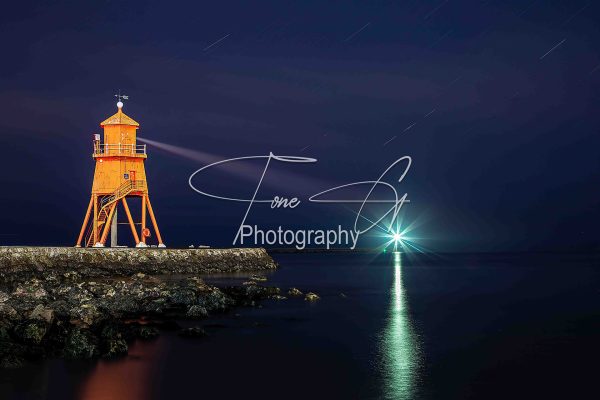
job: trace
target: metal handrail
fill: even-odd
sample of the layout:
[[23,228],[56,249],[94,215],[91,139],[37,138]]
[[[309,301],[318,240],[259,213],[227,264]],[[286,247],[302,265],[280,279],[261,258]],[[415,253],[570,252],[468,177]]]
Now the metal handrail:
[[102,198],[101,203],[101,210],[108,206],[110,204],[116,201],[125,196],[129,193],[135,190],[143,189],[145,186],[145,181],[141,180],[128,180],[122,184],[110,195]]
[[147,145],[145,144],[137,145],[139,144],[112,144],[100,143],[96,142],[94,145],[94,155],[119,155],[123,154],[127,155],[142,154],[146,155],[146,151]]
[[[100,201],[100,209],[97,215],[101,215],[103,211],[106,213],[106,208],[111,204],[126,196],[128,194],[135,190],[144,189],[145,187],[145,181],[141,180],[127,180],[116,189],[111,195],[103,197]],[[93,224],[90,224],[86,232],[85,237],[85,242],[89,247],[90,242],[93,232]]]

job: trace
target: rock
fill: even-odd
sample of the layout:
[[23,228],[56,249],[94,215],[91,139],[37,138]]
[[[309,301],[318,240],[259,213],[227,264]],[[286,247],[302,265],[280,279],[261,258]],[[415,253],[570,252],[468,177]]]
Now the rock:
[[180,330],[178,334],[183,337],[192,338],[199,338],[207,336],[207,334],[203,328],[199,327],[192,327],[188,328],[185,328],[181,330]]
[[50,324],[53,322],[54,318],[54,310],[47,308],[45,308],[42,304],[38,304],[32,311],[29,316],[30,319],[36,320],[40,320]]
[[63,276],[67,281],[73,281],[80,280],[81,278],[81,276],[75,271],[68,271],[64,273]]
[[7,304],[0,304],[0,318],[3,319],[14,320],[18,318],[18,314],[16,310],[11,306]]
[[159,336],[159,332],[157,328],[148,326],[141,326],[139,329],[138,334],[137,336],[142,339],[146,340],[155,338]]
[[14,333],[18,340],[23,343],[28,344],[39,345],[42,341],[48,330],[48,325],[41,321],[27,321],[20,324],[14,329]]
[[24,359],[16,355],[12,354],[0,354],[0,369],[8,369],[17,368],[22,367],[25,361]]
[[259,275],[251,275],[250,280],[258,282],[263,282],[267,281],[267,278],[263,276]]
[[100,338],[105,339],[103,340],[122,339],[125,328],[122,324],[118,323],[110,322],[105,325],[102,329],[100,333]]
[[201,278],[195,277],[191,277],[186,279],[186,281],[189,286],[194,288],[200,291],[208,291],[212,289],[211,287],[204,282]]
[[34,278],[28,281],[21,285],[18,285],[12,295],[20,298],[25,301],[30,300],[40,300],[46,297],[47,293],[39,280]]
[[25,359],[40,358],[43,354],[42,347],[37,345],[29,344],[25,344],[13,342],[9,340],[10,341],[0,341],[0,359],[7,358],[11,356],[17,357],[21,359]]
[[72,308],[70,311],[71,318],[82,323],[86,327],[90,327],[99,321],[100,317],[102,316],[95,305],[87,302]]
[[319,300],[320,298],[318,295],[312,292],[310,292],[306,294],[305,299],[307,301],[311,301],[311,302]]
[[228,310],[230,306],[234,305],[234,301],[223,293],[223,292],[217,289],[216,290],[212,290],[206,295],[199,299],[199,304],[205,307],[208,312],[213,312],[217,311],[222,312]]
[[[214,272],[253,272],[277,267],[264,250],[212,249],[155,252],[149,249],[130,251],[119,249],[90,250],[54,248],[10,248],[0,248],[0,366],[18,366],[22,361],[43,357],[63,357],[71,359],[112,358],[127,354],[129,342],[135,338],[148,339],[159,335],[159,328],[181,329],[176,320],[181,318],[194,319],[206,318],[210,314],[226,311],[233,306],[246,304],[260,307],[259,300],[270,299],[284,300],[279,288],[257,285],[267,279],[259,275],[251,276],[247,284],[227,289],[221,289],[206,283],[198,276],[183,277],[179,274]],[[207,335],[202,327],[182,329],[180,334],[185,337],[203,337]],[[150,321],[151,326],[144,326],[144,321]]]
[[169,300],[175,305],[182,305],[187,306],[191,305],[195,303],[197,299],[196,294],[192,290],[181,288],[176,288],[170,293]]
[[96,343],[96,338],[88,331],[75,328],[70,333],[66,341],[64,351],[64,357],[71,359],[89,359],[94,357],[98,354]]
[[347,298],[347,295],[341,292],[339,295],[339,296],[343,298]]
[[296,297],[302,296],[304,294],[298,289],[293,287],[288,290],[288,295]]
[[2,291],[0,291],[0,303],[4,303],[5,302],[9,299],[9,295],[6,293]]
[[193,305],[188,308],[186,315],[187,317],[197,319],[204,318],[208,316],[208,314],[207,310],[203,306],[197,305]]
[[4,341],[8,341],[11,340],[10,335],[9,333],[12,329],[11,325],[4,321],[0,321],[0,342]]
[[127,355],[128,353],[128,345],[124,339],[111,339],[104,342],[103,346],[104,352],[102,356],[104,358],[115,358]]
[[46,337],[45,342],[45,346],[51,356],[57,357],[61,356],[66,343],[69,336],[71,332],[71,326],[67,323],[59,320],[55,320]]

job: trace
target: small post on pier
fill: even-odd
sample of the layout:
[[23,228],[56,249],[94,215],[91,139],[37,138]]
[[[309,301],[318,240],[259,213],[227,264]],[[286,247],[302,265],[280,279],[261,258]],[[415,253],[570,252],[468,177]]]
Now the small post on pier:
[[111,247],[116,247],[118,246],[117,237],[117,230],[118,224],[117,220],[118,214],[118,206],[117,208],[118,202],[115,206],[114,214],[113,218],[111,222]]

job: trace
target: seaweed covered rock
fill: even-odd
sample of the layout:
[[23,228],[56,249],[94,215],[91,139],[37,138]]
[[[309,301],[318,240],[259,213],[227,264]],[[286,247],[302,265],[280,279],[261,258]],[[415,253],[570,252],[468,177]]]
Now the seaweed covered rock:
[[159,336],[159,331],[157,328],[148,326],[142,326],[138,328],[137,337],[141,338],[146,340],[155,338]]
[[44,322],[40,321],[28,320],[30,321],[25,321],[17,325],[14,330],[14,335],[20,343],[28,344],[39,345],[48,331],[49,325]]
[[115,358],[127,355],[128,351],[128,347],[127,343],[124,339],[120,338],[116,338],[112,339],[109,339],[103,342],[103,351],[102,358]]
[[98,356],[99,351],[97,345],[97,339],[89,330],[76,329],[72,330],[67,338],[64,349],[64,357],[70,359],[90,359]]

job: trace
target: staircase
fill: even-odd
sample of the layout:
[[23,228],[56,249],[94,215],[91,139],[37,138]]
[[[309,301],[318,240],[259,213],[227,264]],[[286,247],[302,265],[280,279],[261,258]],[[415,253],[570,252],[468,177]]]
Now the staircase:
[[[102,229],[108,217],[110,210],[109,208],[102,208],[99,213],[98,218],[98,233],[102,232]],[[93,243],[94,238],[93,231],[93,220],[86,234],[86,240],[85,238],[86,247],[91,247],[96,243]]]
[[[120,186],[111,194],[103,197],[100,201],[100,210],[98,214],[98,235],[99,237],[110,213],[111,205],[134,191],[143,189],[145,182],[140,180],[136,180],[134,181],[128,180]],[[96,243],[93,243],[94,239],[93,228],[93,220],[92,220],[86,232],[85,239],[85,243],[86,247],[91,247]]]

